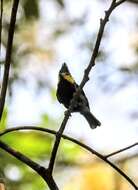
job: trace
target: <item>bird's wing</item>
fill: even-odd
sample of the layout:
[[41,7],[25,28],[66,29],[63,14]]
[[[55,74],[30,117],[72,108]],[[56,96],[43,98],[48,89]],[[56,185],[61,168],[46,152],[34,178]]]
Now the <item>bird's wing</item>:
[[[83,90],[82,90],[78,101],[79,105],[80,106],[84,107],[88,107],[88,109],[90,109],[89,104],[89,103],[85,94]],[[76,82],[75,84],[75,88],[77,89],[78,88],[78,84]]]

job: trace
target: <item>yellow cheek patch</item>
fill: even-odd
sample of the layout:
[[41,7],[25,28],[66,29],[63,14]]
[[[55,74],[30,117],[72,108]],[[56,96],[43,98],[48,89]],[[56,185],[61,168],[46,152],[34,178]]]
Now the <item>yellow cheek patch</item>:
[[76,82],[74,80],[70,75],[66,74],[65,76],[64,74],[64,79],[65,79],[71,83],[74,84]]

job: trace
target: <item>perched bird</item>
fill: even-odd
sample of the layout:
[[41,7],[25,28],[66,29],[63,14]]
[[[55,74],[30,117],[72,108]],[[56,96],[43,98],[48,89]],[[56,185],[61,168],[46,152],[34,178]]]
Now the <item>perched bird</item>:
[[[74,92],[75,93],[78,86],[72,76],[66,64],[67,63],[64,63],[61,68],[59,72],[59,79],[57,88],[57,92],[56,95],[59,102],[63,104],[66,108],[69,108],[71,100],[72,100],[73,96]],[[92,129],[96,128],[96,127],[101,125],[100,121],[98,121],[94,115],[90,112],[90,109],[88,101],[86,96],[83,90],[82,90],[80,95],[78,99],[76,104],[75,104],[73,108],[73,112],[78,112],[82,114],[85,117],[89,124]]]

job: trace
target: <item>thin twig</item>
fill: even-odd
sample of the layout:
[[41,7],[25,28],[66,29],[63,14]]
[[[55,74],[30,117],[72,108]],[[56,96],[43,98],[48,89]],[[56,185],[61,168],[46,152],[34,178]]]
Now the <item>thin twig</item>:
[[48,171],[52,174],[56,157],[57,153],[61,138],[62,134],[64,131],[66,124],[73,109],[73,107],[78,98],[80,94],[82,89],[86,83],[89,79],[89,74],[92,68],[95,64],[96,57],[97,57],[101,41],[105,27],[105,26],[109,19],[109,17],[114,9],[118,6],[116,6],[116,1],[114,0],[112,0],[112,2],[108,10],[106,11],[105,12],[105,18],[100,20],[100,25],[99,30],[96,41],[92,55],[90,62],[88,66],[85,70],[84,75],[82,81],[74,94],[73,98],[70,104],[69,109],[65,112],[65,116],[61,125],[58,132],[57,132],[55,141],[51,155],[51,156],[48,169],[50,170]]
[[12,8],[10,23],[8,35],[8,39],[6,51],[6,56],[5,60],[4,73],[2,84],[0,98],[0,121],[2,116],[2,115],[4,107],[6,94],[8,84],[9,74],[10,67],[11,61],[12,48],[14,33],[15,28],[16,16],[18,8],[19,0],[14,0]]
[[108,10],[106,12],[105,10],[105,15],[104,19],[100,19],[100,26],[97,37],[93,52],[92,56],[91,57],[90,62],[88,66],[85,71],[85,74],[83,78],[84,79],[81,84],[82,85],[79,85],[83,87],[89,78],[88,77],[88,76],[90,72],[90,71],[95,64],[95,61],[98,54],[101,41],[105,27],[106,24],[109,20],[109,18],[112,12],[115,8],[127,0],[121,0],[117,2],[115,1],[117,0],[113,0]]
[[33,161],[26,156],[21,153],[20,152],[15,150],[8,145],[3,142],[0,139],[0,148],[4,150],[9,153],[9,154],[13,156],[27,165],[39,174],[45,181],[48,185],[51,190],[58,190],[58,188],[52,176],[50,175],[49,174],[46,168],[45,168],[39,164]]
[[136,158],[137,160],[138,156],[138,152],[133,153],[131,156],[131,154],[127,155],[124,156],[126,157],[121,157],[117,158],[117,163],[122,163],[132,160],[130,159],[135,159]]
[[126,150],[127,150],[133,147],[138,145],[138,142],[135,143],[131,145],[116,151],[109,154],[105,155],[106,158],[108,158],[120,153],[125,151]]
[[[138,190],[138,188],[134,182],[120,169],[114,164],[110,161],[108,160],[106,156],[104,156],[88,146],[73,138],[66,135],[63,135],[62,133],[62,138],[66,139],[78,145],[87,150],[93,154],[94,154],[109,165],[113,168],[122,176],[136,189],[134,190]],[[40,127],[32,126],[26,126],[21,127],[17,127],[8,129],[3,132],[0,133],[0,136],[2,136],[8,133],[20,130],[33,130],[45,132],[55,135],[57,134],[57,132],[53,130],[48,129]],[[126,149],[122,150],[122,151],[126,151],[124,150]],[[130,148],[132,147],[131,145]]]

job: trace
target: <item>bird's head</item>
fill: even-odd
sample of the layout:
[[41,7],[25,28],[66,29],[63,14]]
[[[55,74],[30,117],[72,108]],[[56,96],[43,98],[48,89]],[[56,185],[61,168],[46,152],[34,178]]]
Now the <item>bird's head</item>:
[[66,63],[63,63],[61,68],[59,72],[59,80],[64,79],[71,83],[75,83],[75,82],[72,76],[71,75]]

